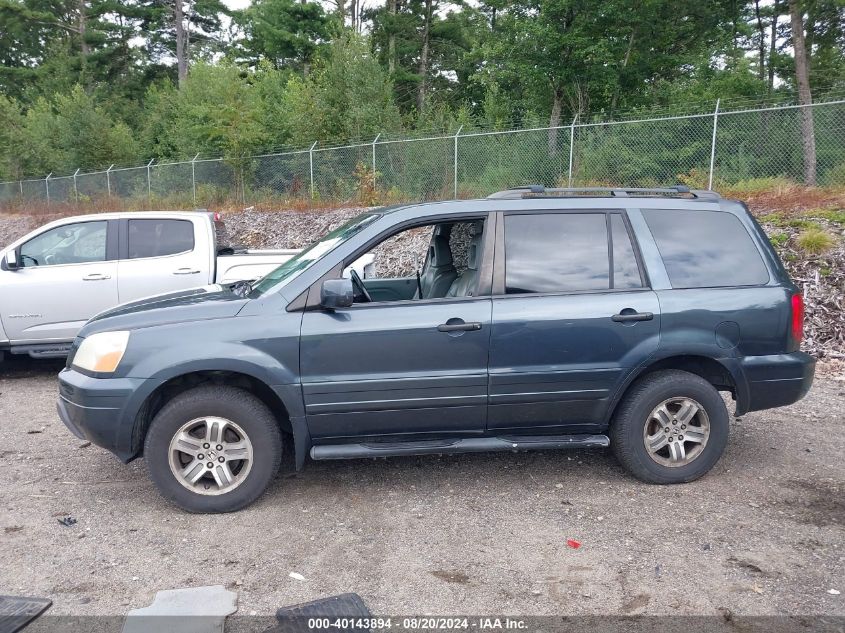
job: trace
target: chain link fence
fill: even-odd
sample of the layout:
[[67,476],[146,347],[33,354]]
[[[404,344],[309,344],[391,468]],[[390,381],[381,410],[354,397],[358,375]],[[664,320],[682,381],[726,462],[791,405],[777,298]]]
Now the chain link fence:
[[498,131],[458,130],[455,134],[403,139],[375,138],[372,142],[325,148],[316,143],[307,149],[237,158],[209,159],[162,163],[92,172],[0,183],[0,209],[33,202],[51,204],[70,203],[84,207],[95,202],[115,208],[183,208],[234,205],[282,205],[297,201],[379,203],[477,197],[508,187],[534,183],[549,186],[663,186],[683,182],[697,187],[732,188],[756,179],[779,178],[800,183],[804,173],[801,130],[802,108],[810,108],[813,117],[819,186],[845,186],[845,99],[804,106],[785,106],[719,111],[718,103],[712,113],[613,121],[581,122],[577,120],[559,127]]

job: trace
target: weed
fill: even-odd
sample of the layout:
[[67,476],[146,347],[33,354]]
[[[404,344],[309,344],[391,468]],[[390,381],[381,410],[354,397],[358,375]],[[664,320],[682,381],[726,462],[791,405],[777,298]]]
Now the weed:
[[781,193],[795,189],[799,186],[795,181],[784,177],[766,177],[762,178],[753,178],[739,181],[735,183],[726,185],[724,188],[733,195],[745,195],[759,193]]
[[840,224],[845,224],[845,210],[841,209],[828,208],[826,209],[813,209],[803,212],[802,215],[809,217],[823,219]]
[[789,239],[789,235],[783,232],[779,232],[773,234],[769,236],[769,240],[773,245],[778,246],[783,246]]
[[821,229],[813,227],[805,230],[797,237],[797,244],[800,249],[809,254],[817,255],[831,249],[835,244],[834,238]]

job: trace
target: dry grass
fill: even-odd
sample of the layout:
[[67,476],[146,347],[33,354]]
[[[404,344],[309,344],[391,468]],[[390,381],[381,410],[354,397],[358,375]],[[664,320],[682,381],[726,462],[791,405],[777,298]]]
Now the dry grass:
[[835,246],[835,241],[833,237],[824,230],[819,228],[811,227],[799,234],[796,240],[798,247],[806,253],[810,255],[818,255],[828,251]]

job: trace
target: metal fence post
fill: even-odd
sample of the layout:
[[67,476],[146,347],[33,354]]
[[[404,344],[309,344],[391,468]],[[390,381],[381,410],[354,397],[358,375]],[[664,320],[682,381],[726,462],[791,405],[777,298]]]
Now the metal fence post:
[[310,181],[310,188],[311,200],[313,201],[315,192],[314,179],[313,156],[313,151],[317,145],[317,141],[315,141],[309,150],[309,159]]
[[195,165],[196,160],[200,154],[199,151],[191,161],[192,181],[192,186],[193,204],[195,208],[197,206],[196,191]]
[[20,196],[22,202],[23,200],[23,184],[22,186],[23,180],[19,180],[19,184]]
[[372,156],[373,188],[375,191],[376,183],[376,144],[382,133],[379,133],[375,138],[372,143]]
[[242,155],[239,166],[240,178],[240,189],[241,203],[245,206],[245,169],[246,155]]
[[47,204],[50,205],[51,202],[50,197],[49,184],[49,180],[53,172],[49,172],[51,173],[47,175],[45,179],[45,183],[46,195]]
[[714,169],[715,155],[716,147],[717,129],[720,100],[721,99],[717,98],[716,106],[714,112],[711,148],[710,163],[708,185],[708,189],[712,190],[713,185]]
[[74,194],[75,200],[78,204],[79,200],[79,197],[77,181],[77,176],[80,170],[78,167],[73,176],[74,190]]
[[151,159],[147,165],[146,168],[148,184],[148,202],[151,206],[152,203],[151,200],[151,173],[150,169],[155,159]]
[[576,113],[570,126],[570,142],[569,155],[568,178],[568,187],[571,189],[573,180],[573,167],[574,145],[574,139],[575,125],[577,121],[578,117],[578,113]]
[[106,170],[107,182],[107,192],[109,199],[111,196],[110,173],[110,172],[113,167],[114,167],[114,163]]
[[454,199],[457,199],[458,195],[458,138],[463,127],[463,125],[460,125],[454,137],[454,173],[453,177],[454,181]]

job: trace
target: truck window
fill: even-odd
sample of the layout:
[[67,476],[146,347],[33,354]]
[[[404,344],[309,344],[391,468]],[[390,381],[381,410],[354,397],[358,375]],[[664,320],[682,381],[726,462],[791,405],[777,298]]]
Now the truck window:
[[185,220],[157,219],[143,219],[139,220],[128,220],[128,253],[130,259],[167,256],[192,251],[194,247],[194,231],[192,222]]
[[20,247],[21,266],[27,267],[106,261],[107,221],[94,221],[69,224],[51,229],[29,240]]
[[505,217],[505,294],[544,293],[610,289],[607,222],[605,213],[563,214],[509,215]]
[[644,217],[655,240],[673,288],[690,288],[761,285],[769,282],[769,275],[758,250],[741,221],[729,212],[651,209],[643,211]]

